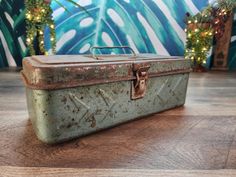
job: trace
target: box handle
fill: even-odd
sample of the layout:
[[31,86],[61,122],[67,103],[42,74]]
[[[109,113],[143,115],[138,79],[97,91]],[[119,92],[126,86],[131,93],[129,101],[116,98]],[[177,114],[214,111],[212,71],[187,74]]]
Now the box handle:
[[98,56],[96,56],[96,53],[95,55],[94,50],[101,49],[129,49],[132,53],[134,58],[135,57],[137,56],[133,49],[131,47],[127,46],[95,46],[90,48],[90,52],[92,55],[92,57],[98,60],[99,60]]

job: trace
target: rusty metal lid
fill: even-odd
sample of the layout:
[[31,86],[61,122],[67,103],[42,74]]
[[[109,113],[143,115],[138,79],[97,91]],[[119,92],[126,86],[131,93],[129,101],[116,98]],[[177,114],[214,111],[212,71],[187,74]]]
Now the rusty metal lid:
[[23,71],[21,72],[26,86],[33,89],[47,89],[45,90],[68,88],[87,85],[91,85],[105,83],[129,80],[134,80],[135,76],[133,72],[134,65],[150,64],[150,68],[149,73],[150,77],[176,72],[189,72],[190,64],[188,60],[184,60],[182,57],[178,57],[160,56],[153,54],[142,54],[138,55],[100,55],[95,57],[92,55],[66,55],[44,56],[34,56],[23,59]]

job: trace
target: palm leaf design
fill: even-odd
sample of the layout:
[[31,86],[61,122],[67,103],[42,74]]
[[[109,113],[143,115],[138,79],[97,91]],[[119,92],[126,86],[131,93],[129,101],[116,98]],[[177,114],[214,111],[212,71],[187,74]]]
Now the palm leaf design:
[[[108,45],[130,45],[136,52],[147,53],[155,53],[165,55],[183,55],[185,38],[184,28],[184,24],[183,20],[186,12],[178,9],[184,9],[191,12],[184,0],[177,3],[173,0],[160,1],[156,0],[152,1],[148,0],[133,1],[129,1],[113,0],[115,1],[102,0],[98,1],[94,0],[88,0],[85,7],[91,16],[89,16],[84,12],[75,8],[71,5],[66,3],[66,1],[60,1],[73,14],[61,13],[58,12],[63,11],[59,5],[55,3],[51,4],[54,11],[54,17],[56,24],[56,30],[57,36],[61,36],[57,39],[58,43],[57,47],[59,55],[65,53],[69,54],[89,53],[89,47],[99,45],[99,46]],[[99,51],[99,53],[111,53],[111,51]],[[123,53],[127,53],[128,51],[123,50],[116,52]]]
[[[234,18],[232,33],[231,43],[230,46],[229,50],[229,54],[228,58],[229,60],[228,64],[230,69],[232,70],[236,70],[236,51],[235,53],[236,49],[236,19]],[[235,16],[236,14],[236,9],[234,12]]]
[[[68,3],[68,0],[52,0],[51,6],[54,11],[53,15],[56,23],[57,43],[58,54],[80,54],[89,53],[89,47],[93,46],[112,45],[130,45],[136,52],[147,53],[152,53],[176,55],[183,55],[184,45],[184,38],[183,34],[184,24],[183,19],[186,11],[194,14],[206,4],[201,2],[200,4],[198,0],[167,0],[163,1],[155,0],[142,0],[138,1],[124,0],[72,0],[76,3],[85,8],[87,12],[72,3]],[[0,38],[0,67],[14,64],[20,65],[23,56],[27,53],[27,49],[23,49],[22,44],[25,38],[24,5],[24,0],[0,0]],[[13,22],[13,27],[6,17],[5,12],[10,16]],[[120,51],[113,51],[118,53],[127,53],[130,51],[122,50]],[[100,53],[111,53],[112,51],[97,51]],[[9,53],[15,59],[13,63],[9,57]],[[45,41],[48,49],[49,49],[49,41]],[[66,8],[70,13],[64,13]],[[5,44],[2,40],[3,36],[5,40]],[[50,35],[47,32],[46,37]],[[60,2],[59,5],[56,1]]]
[[24,43],[25,37],[24,38],[25,33],[25,29],[24,8],[24,3],[23,1],[21,2],[13,0],[3,0],[5,1],[0,1],[0,51],[0,67],[13,66],[17,66],[15,65],[21,66],[21,62],[23,57],[27,54],[27,50]]

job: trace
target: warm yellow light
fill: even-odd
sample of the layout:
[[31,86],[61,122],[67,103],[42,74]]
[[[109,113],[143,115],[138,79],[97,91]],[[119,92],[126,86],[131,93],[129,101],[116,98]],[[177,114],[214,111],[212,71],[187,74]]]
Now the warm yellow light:
[[28,14],[27,12],[26,17],[26,18],[30,20],[32,18],[31,14]]
[[202,58],[198,57],[198,61],[202,60],[200,59]]
[[190,20],[189,19],[188,24],[191,24],[193,22]]
[[51,28],[54,28],[54,25],[50,25]]
[[206,64],[206,61],[204,59],[203,64]]
[[189,34],[188,33],[188,37],[191,37],[193,35]]
[[187,31],[186,27],[184,31],[187,32]]
[[198,23],[198,20],[193,21],[196,23]]
[[42,35],[43,35],[43,31],[39,31],[39,34]]
[[199,31],[198,27],[196,30],[195,28],[195,32],[198,32]]
[[51,41],[55,41],[54,40],[53,36],[52,38],[50,38]]
[[195,42],[199,43],[199,40],[198,40]]

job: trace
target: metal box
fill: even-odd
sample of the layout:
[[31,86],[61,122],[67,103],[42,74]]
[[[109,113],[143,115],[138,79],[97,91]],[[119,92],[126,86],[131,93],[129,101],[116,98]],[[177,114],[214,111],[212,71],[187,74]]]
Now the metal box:
[[66,56],[33,56],[24,59],[23,64],[22,76],[26,87],[27,102],[29,114],[34,130],[39,139],[46,143],[57,143],[104,129],[110,127],[144,116],[177,107],[184,105],[190,69],[190,61],[179,57],[169,57],[159,56],[152,54],[141,54],[139,55],[102,55],[96,56],[92,55],[86,56],[78,55]]

